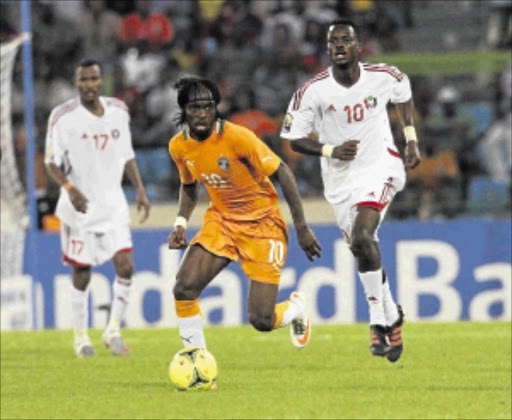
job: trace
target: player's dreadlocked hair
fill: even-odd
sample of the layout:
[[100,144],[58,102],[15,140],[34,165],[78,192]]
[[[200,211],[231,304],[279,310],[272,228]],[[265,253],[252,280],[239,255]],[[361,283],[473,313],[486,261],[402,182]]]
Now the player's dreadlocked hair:
[[[199,100],[213,100],[217,106],[221,98],[220,92],[216,84],[206,78],[194,77],[184,77],[177,81],[174,86],[178,93],[177,99],[181,112],[177,115],[176,120],[180,126],[186,122],[185,108],[188,103]],[[218,110],[216,118],[219,116]]]

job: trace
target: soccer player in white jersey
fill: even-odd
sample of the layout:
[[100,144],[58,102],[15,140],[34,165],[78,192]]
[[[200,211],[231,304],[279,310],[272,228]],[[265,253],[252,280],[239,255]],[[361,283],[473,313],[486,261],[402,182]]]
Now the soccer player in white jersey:
[[128,304],[133,268],[132,242],[130,228],[129,208],[121,186],[122,178],[125,172],[137,191],[136,200],[139,211],[143,211],[141,222],[145,221],[149,215],[150,207],[138,170],[132,145],[128,109],[124,102],[116,98],[100,96],[102,77],[100,64],[93,59],[82,60],[75,70],[74,81],[80,95],[54,108],[49,117],[46,141],[45,162],[49,174],[62,189],[57,205],[56,214],[61,221],[62,262],[72,267],[72,280],[71,301],[75,339],[74,344],[75,353],[80,358],[90,357],[96,354],[87,332],[89,313],[87,287],[91,278],[91,266],[97,266],[113,258],[116,274],[113,286],[113,296],[109,321],[102,337],[104,343],[114,355],[128,355],[129,351],[122,338],[120,328]]
[[[357,260],[360,279],[364,287],[370,313],[371,353],[395,362],[400,357],[403,347],[401,332],[403,321],[402,308],[394,302],[389,286],[389,281],[382,268],[377,231],[395,194],[403,189],[406,177],[403,162],[395,145],[390,126],[386,107],[389,102],[395,103],[403,127],[406,140],[405,163],[406,168],[414,168],[421,162],[413,119],[413,104],[409,79],[396,68],[385,64],[373,64],[360,62],[360,44],[353,21],[342,19],[334,22],[328,27],[327,36],[328,53],[332,65],[308,81],[295,92],[290,102],[281,132],[281,137],[289,139],[293,150],[305,154],[321,156],[321,168],[325,197],[332,205],[340,228],[350,245],[351,250]],[[308,138],[309,133],[315,133],[320,141]]]

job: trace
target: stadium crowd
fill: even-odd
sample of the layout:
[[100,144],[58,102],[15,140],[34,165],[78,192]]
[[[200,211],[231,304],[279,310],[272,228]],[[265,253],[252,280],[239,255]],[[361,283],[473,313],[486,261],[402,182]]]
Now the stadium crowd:
[[[290,96],[296,88],[327,66],[325,26],[339,16],[349,17],[358,23],[364,34],[362,56],[402,51],[401,30],[414,27],[416,2],[405,1],[339,0],[300,1],[296,0],[187,0],[90,0],[78,1],[34,0],[32,6],[34,96],[37,151],[36,172],[40,215],[52,212],[59,191],[45,173],[42,159],[47,120],[51,108],[77,94],[68,74],[82,57],[95,57],[103,63],[106,95],[119,97],[127,103],[131,116],[133,141],[140,170],[152,203],[177,200],[179,176],[167,153],[167,142],[178,130],[174,117],[178,109],[173,83],[182,75],[201,75],[214,80],[221,89],[223,99],[219,107],[223,115],[233,122],[250,127],[285,160],[293,171],[303,198],[322,195],[318,158],[296,154],[278,135]],[[434,92],[427,77],[411,75],[424,163],[409,173],[409,187],[398,195],[389,215],[395,218],[418,217],[425,220],[437,217],[453,217],[467,212],[472,179],[483,176],[503,182],[510,198],[510,69],[495,78],[496,101],[489,124],[483,127],[463,103],[463,93],[448,85]],[[24,110],[21,60],[17,60],[12,94],[13,128],[21,167],[24,159]],[[19,4],[2,0],[2,42],[9,40],[19,31]],[[510,48],[510,31],[494,43],[494,48]],[[396,129],[397,144],[403,148],[403,135]],[[398,127],[397,115],[391,114],[392,128]],[[128,199],[132,198],[127,185]]]

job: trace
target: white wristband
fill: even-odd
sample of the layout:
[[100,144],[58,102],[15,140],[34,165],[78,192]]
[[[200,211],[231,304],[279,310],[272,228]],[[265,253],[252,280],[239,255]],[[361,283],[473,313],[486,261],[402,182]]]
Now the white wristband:
[[418,142],[416,131],[414,126],[405,126],[403,130],[406,141],[406,142],[413,141]]
[[324,146],[323,144],[321,151],[321,155],[325,157],[330,158],[332,157],[333,151],[335,146],[325,144]]
[[179,226],[183,227],[185,230],[187,227],[187,219],[181,216],[177,216],[175,220],[174,226],[175,228]]

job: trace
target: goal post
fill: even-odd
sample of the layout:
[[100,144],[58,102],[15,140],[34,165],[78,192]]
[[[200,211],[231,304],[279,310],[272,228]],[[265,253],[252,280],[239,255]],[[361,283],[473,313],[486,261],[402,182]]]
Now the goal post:
[[[32,60],[31,19],[31,1],[23,0],[19,2],[21,20],[20,25],[22,31],[14,38],[1,44],[1,157],[0,161],[1,177],[1,210],[2,214],[1,233],[1,275],[0,280],[2,300],[2,316],[1,329],[31,329],[42,325],[42,319],[38,319],[34,305],[40,294],[33,285],[38,275],[38,250],[39,237],[35,188],[35,151]],[[22,55],[25,139],[25,166],[18,169],[12,125],[11,95],[16,58],[21,47]],[[27,178],[24,184],[22,174]]]

